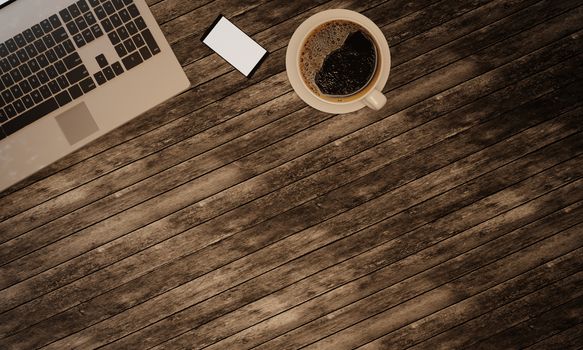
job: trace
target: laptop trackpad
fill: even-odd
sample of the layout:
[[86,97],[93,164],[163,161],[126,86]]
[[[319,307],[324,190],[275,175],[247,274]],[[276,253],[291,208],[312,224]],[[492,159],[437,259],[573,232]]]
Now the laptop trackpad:
[[72,145],[99,130],[97,125],[85,103],[84,102],[70,109],[55,117],[68,142]]

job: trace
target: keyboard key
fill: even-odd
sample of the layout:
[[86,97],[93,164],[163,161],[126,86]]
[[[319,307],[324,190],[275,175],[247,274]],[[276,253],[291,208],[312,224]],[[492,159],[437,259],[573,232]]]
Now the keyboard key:
[[54,98],[51,98],[25,112],[17,118],[12,119],[6,123],[2,125],[2,127],[7,135],[9,135],[19,130],[44,116],[54,111],[60,107]]
[[82,33],[84,40],[88,43],[94,40],[94,37],[90,29],[87,29],[82,32]]
[[51,32],[53,28],[52,27],[49,21],[49,20],[46,19],[42,21],[41,22],[40,24],[45,34],[47,34]]
[[6,57],[9,53],[8,49],[4,43],[0,43],[0,57]]
[[7,73],[8,72],[12,69],[12,67],[10,63],[7,58],[4,58],[0,60],[0,68],[1,72]]
[[64,62],[68,70],[70,70],[82,63],[82,60],[80,56],[77,52],[74,52],[69,55],[63,59]]
[[132,3],[133,0],[123,0],[123,1],[126,6]]
[[32,74],[31,70],[30,69],[27,64],[24,64],[19,67],[19,70],[23,78],[26,78]]
[[152,55],[148,48],[149,47],[144,46],[140,48],[139,51],[143,59],[146,60],[153,56]]
[[[25,111],[26,108],[20,99],[16,99],[13,103],[12,105],[13,105],[17,112],[19,114]],[[6,125],[3,125],[3,127],[6,127]],[[18,119],[17,117],[16,121]]]
[[54,50],[58,58],[62,58],[66,56],[68,54],[63,46],[64,45],[59,45],[55,46],[53,50]]
[[58,58],[56,54],[53,49],[50,49],[46,51],[45,54],[48,59],[50,63],[54,63]]
[[100,20],[102,20],[107,17],[107,15],[105,11],[102,6],[98,6],[96,7],[95,8],[95,13]]
[[26,29],[23,33],[25,38],[28,43],[31,43],[35,41],[36,39],[35,35],[34,34],[31,29]]
[[19,86],[22,92],[25,94],[31,91],[32,89],[30,85],[27,80],[26,80],[19,82]]
[[139,34],[137,34],[133,36],[132,39],[134,42],[135,46],[139,48],[140,47],[145,45],[145,43],[141,35]]
[[37,76],[35,75],[31,75],[33,76],[29,77],[28,81],[31,87],[34,89],[38,88],[41,85],[39,80]]
[[16,55],[17,55],[20,61],[20,62],[24,63],[24,62],[28,61],[29,58],[27,52],[26,54],[26,50],[24,48],[17,51]]
[[99,0],[89,0],[89,4],[90,3],[92,7],[95,7],[99,5]]
[[47,85],[43,85],[39,90],[44,99],[45,99],[49,98],[52,94],[52,93]]
[[131,69],[143,62],[143,61],[139,53],[140,52],[135,52],[130,55],[122,59],[122,61],[124,65],[126,70],[130,70]]
[[71,35],[77,34],[79,31],[79,29],[76,24],[75,21],[71,21],[66,24],[68,30]]
[[103,32],[98,24],[94,24],[91,28],[91,30],[95,38],[101,37],[103,34]]
[[71,84],[77,83],[78,82],[84,78],[89,76],[89,74],[85,66],[84,65],[80,65],[66,74],[66,76],[68,80]]
[[14,38],[15,41],[18,46],[18,47],[22,48],[26,46],[27,44],[27,42],[22,34],[17,34]]
[[84,0],[80,0],[78,1],[77,2],[77,6],[81,12],[85,12],[89,11],[89,7],[86,1]]
[[22,75],[18,69],[13,69],[10,73],[11,76],[15,84],[21,80],[22,80]]
[[12,118],[12,117],[16,116],[17,113],[13,106],[10,104],[8,104],[4,109],[5,112],[8,118]]
[[103,85],[107,80],[104,75],[103,72],[98,72],[94,75],[95,79],[99,85]]
[[47,35],[42,38],[42,39],[45,44],[47,48],[50,48],[56,45],[56,44],[52,36],[51,35]]
[[58,75],[58,74],[55,67],[51,65],[52,66],[47,67],[45,70],[50,79],[55,79]]
[[88,25],[85,20],[84,17],[79,17],[75,19],[75,23],[79,29],[81,31],[87,28],[88,26]]
[[122,1],[120,0],[113,0],[113,4],[116,10],[119,10],[124,7],[124,5]]
[[65,76],[59,76],[57,79],[57,81],[61,89],[65,89],[66,88],[70,85]]
[[108,34],[108,38],[109,37],[111,42],[113,45],[117,45],[121,40],[119,37],[119,36],[116,31],[112,31],[112,32]]
[[127,52],[123,44],[121,43],[117,45],[116,44],[115,49],[119,57],[121,58],[127,55]]
[[63,62],[64,61],[59,61],[55,63],[55,67],[56,67],[58,73],[61,74],[65,73],[68,70]]
[[43,99],[43,98],[39,90],[33,90],[30,95],[34,102],[36,104],[40,103]]
[[38,53],[33,44],[30,44],[26,46],[25,49],[29,57],[31,58],[35,57]]
[[84,93],[87,93],[92,90],[96,88],[96,86],[92,78],[90,76],[79,83],[80,86]]
[[76,44],[79,48],[84,46],[86,43],[84,39],[83,40],[83,35],[80,33],[79,33],[75,35],[74,36],[73,38]]
[[79,85],[77,84],[75,84],[68,89],[68,91],[73,100],[78,98],[83,95],[83,93]]
[[138,29],[141,30],[145,29],[147,27],[145,22],[142,17],[139,17],[134,20],[134,21]]
[[3,91],[2,90],[1,95],[2,97],[5,102],[5,103],[9,103],[13,101],[14,99],[11,92],[8,89]]
[[56,14],[49,17],[49,20],[53,28],[58,28],[62,26],[62,24],[58,16]]
[[119,12],[119,15],[123,22],[127,22],[131,20],[131,16],[127,10],[125,9],[124,9]]
[[7,74],[2,75],[1,79],[5,87],[8,87],[15,83],[14,82],[10,74],[9,73],[5,73]]
[[41,69],[38,63],[35,59],[28,61],[29,70],[30,68],[31,72],[36,72]]
[[114,29],[114,28],[110,20],[108,19],[106,19],[101,22],[101,23],[103,26],[104,30],[108,33]]
[[126,27],[130,35],[134,35],[135,34],[138,32],[138,28],[136,26],[133,22],[128,22],[130,23],[126,24]]
[[42,53],[43,52],[47,49],[45,44],[44,43],[41,39],[39,39],[34,42],[34,45],[38,53]]
[[29,95],[24,95],[21,100],[27,109],[31,108],[35,104],[31,96]]
[[[4,108],[0,108],[0,122],[4,122],[8,120],[7,112],[6,114],[3,109]],[[3,138],[3,131],[0,135],[0,139]]]
[[75,18],[81,15],[81,13],[79,9],[76,4],[72,4],[67,8],[72,17]]
[[11,52],[16,52],[18,48],[14,40],[12,39],[8,39],[5,43],[6,46],[10,53]]
[[116,75],[119,75],[123,73],[125,71],[119,62],[114,62],[116,63],[112,64],[112,67]]
[[112,15],[116,11],[111,1],[106,1],[103,5],[104,9],[108,15]]
[[60,90],[60,86],[59,86],[57,81],[55,80],[53,80],[49,82],[48,85],[53,95],[59,92]]
[[8,56],[8,60],[12,67],[13,68],[17,68],[20,64],[20,62],[16,54],[12,54]]
[[132,52],[136,50],[136,47],[133,42],[132,39],[128,39],[124,41],[124,46],[125,46],[127,51],[131,53]]
[[48,76],[48,74],[43,70],[44,71],[39,71],[37,74],[37,76],[42,84],[46,84],[50,79]]
[[142,31],[142,35],[148,47],[153,55],[155,55],[160,52],[160,49],[157,44],[149,29],[145,29],[147,30]]
[[67,53],[71,53],[71,52],[75,51],[75,48],[71,40],[70,41],[69,39],[62,43],[62,44],[67,52]]
[[64,9],[60,11],[59,12],[59,13],[61,17],[64,22],[68,22],[72,20],[73,17],[71,15],[68,10],[69,9]]
[[45,54],[42,54],[36,57],[36,58],[41,68],[44,68],[49,65],[48,59],[46,58]]
[[90,26],[96,23],[97,22],[95,18],[91,12],[89,12],[84,15],[85,20],[89,26]]
[[32,27],[32,30],[36,38],[39,39],[43,36],[44,36],[44,32],[41,27],[40,24],[37,24]]
[[127,30],[123,26],[119,28],[118,27],[117,32],[121,40],[124,40],[128,38],[129,36],[129,34]]
[[99,55],[95,57],[95,58],[97,62],[101,69],[102,68],[106,67],[109,65],[107,60],[105,56],[102,54]]
[[140,15],[139,11],[135,5],[136,4],[132,4],[127,8],[129,12],[132,17],[136,17]]
[[53,38],[56,43],[59,43],[67,39],[68,37],[68,35],[64,27],[60,27],[52,33]]
[[103,72],[107,80],[110,80],[114,78],[115,76],[115,74],[112,68],[111,67],[107,67],[103,69]]
[[115,14],[110,17],[112,23],[116,28],[122,25],[123,23],[118,15],[119,14]]

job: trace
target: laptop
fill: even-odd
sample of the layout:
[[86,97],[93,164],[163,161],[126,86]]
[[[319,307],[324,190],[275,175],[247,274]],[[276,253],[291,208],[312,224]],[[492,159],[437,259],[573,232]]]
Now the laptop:
[[188,88],[190,83],[144,0],[0,0],[0,191],[12,185],[173,96]]

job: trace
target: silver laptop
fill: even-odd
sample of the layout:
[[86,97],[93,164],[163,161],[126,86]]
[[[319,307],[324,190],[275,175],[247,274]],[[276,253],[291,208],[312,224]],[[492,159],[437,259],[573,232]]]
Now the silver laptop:
[[0,0],[0,191],[10,186],[169,98],[188,88],[189,82],[144,0]]

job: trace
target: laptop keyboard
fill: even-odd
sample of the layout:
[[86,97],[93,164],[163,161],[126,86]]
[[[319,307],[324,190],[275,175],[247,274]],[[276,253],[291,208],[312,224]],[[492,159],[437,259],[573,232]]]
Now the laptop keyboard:
[[[154,55],[160,53],[160,49],[136,6],[132,0],[80,0],[10,39],[0,44],[0,140],[50,113],[66,105],[140,64]],[[107,36],[121,60],[109,63],[102,53],[95,58],[101,70],[91,76],[76,50],[107,34]]]

